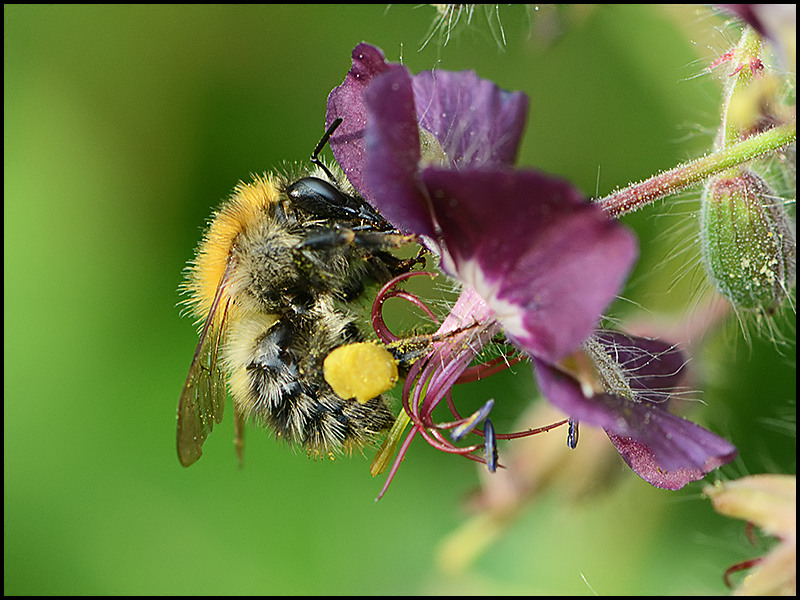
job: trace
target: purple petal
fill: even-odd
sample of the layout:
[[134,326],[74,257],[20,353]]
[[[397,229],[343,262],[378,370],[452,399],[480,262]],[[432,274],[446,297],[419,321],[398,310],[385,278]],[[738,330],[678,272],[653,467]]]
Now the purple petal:
[[617,363],[624,368],[629,378],[629,385],[638,395],[640,399],[656,403],[666,403],[676,391],[684,374],[683,370],[686,364],[686,356],[674,346],[661,341],[633,336],[620,332],[606,330],[597,334],[596,338]]
[[601,314],[617,293],[636,255],[636,239],[619,224],[610,220],[595,206],[585,202],[578,191],[566,182],[534,171],[505,169],[450,171],[431,167],[423,171],[423,180],[429,191],[435,217],[441,229],[441,238],[445,251],[443,266],[462,281],[474,288],[495,311],[507,334],[518,345],[533,355],[554,362],[571,352],[591,334]]
[[607,431],[606,432],[629,467],[643,479],[655,487],[672,490],[677,490],[682,488],[687,484],[704,478],[706,474],[734,459],[737,453],[735,447],[725,440],[700,427],[695,425],[699,432],[693,432],[702,439],[695,443],[705,443],[707,460],[701,467],[693,468],[678,468],[669,470],[664,468],[659,462],[652,451],[644,444],[632,438],[618,436]]
[[602,394],[586,397],[575,380],[540,360],[533,359],[540,388],[547,399],[576,421],[604,428],[633,470],[652,485],[676,489],[733,459],[737,451],[731,443],[696,424],[667,412],[666,404],[632,400],[609,394]]
[[352,65],[343,83],[329,94],[327,104],[326,127],[330,126],[336,118],[342,118],[343,122],[332,137],[329,144],[337,161],[356,190],[365,198],[370,199],[364,183],[365,151],[365,142],[364,138],[367,119],[367,111],[364,98],[365,90],[374,78],[390,69],[380,49],[362,42],[352,52]]
[[470,72],[427,71],[412,77],[404,66],[387,64],[379,48],[363,43],[354,48],[351,68],[342,84],[329,94],[326,122],[328,126],[338,117],[344,120],[329,142],[335,157],[355,189],[400,230],[434,237],[435,230],[425,192],[419,179],[421,153],[419,127],[423,127],[435,136],[453,166],[465,166],[511,164],[515,159],[522,134],[528,105],[527,98],[522,92],[508,92]]
[[365,97],[368,110],[368,121],[366,137],[366,176],[365,181],[371,203],[387,220],[400,230],[433,237],[435,230],[427,197],[420,180],[419,163],[421,158],[419,128],[415,111],[411,77],[405,67],[393,65],[386,72],[375,79],[367,91]]
[[436,137],[451,163],[461,167],[484,167],[504,165],[511,165],[515,162],[527,115],[528,99],[524,93],[504,91],[491,81],[481,78],[474,72],[424,71],[413,77],[413,86],[417,115],[420,125]]

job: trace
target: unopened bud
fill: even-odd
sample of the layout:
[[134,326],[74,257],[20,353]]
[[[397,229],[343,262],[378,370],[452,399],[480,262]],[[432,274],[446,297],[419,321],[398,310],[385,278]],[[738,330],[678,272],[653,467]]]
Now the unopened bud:
[[730,175],[717,177],[710,180],[703,195],[700,216],[700,234],[703,259],[707,273],[719,292],[731,301],[737,309],[775,311],[790,291],[795,279],[796,263],[795,234],[781,202],[762,179],[751,172],[742,170]]

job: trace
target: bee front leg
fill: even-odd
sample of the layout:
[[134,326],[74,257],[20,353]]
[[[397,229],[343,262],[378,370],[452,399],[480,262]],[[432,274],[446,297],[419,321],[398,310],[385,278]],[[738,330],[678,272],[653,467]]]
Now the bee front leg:
[[400,248],[408,244],[419,241],[416,235],[405,235],[395,232],[360,231],[346,227],[338,226],[332,228],[315,232],[305,238],[298,247],[321,250],[353,245],[371,252],[383,251]]
[[404,235],[397,232],[363,231],[340,226],[316,232],[308,236],[298,247],[301,250],[317,251],[321,252],[338,248],[351,247],[363,253],[363,257],[369,264],[375,278],[381,283],[385,283],[396,276],[410,271],[418,265],[425,265],[425,249],[421,247],[416,256],[412,258],[401,259],[391,254],[389,250],[397,249],[412,243],[418,243],[418,237],[413,235]]

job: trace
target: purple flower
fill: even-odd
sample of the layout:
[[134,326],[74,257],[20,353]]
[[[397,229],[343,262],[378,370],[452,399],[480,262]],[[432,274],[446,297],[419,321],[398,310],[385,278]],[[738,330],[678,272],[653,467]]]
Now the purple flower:
[[709,472],[732,460],[736,455],[736,448],[729,442],[692,422],[674,415],[667,410],[670,399],[678,388],[683,374],[684,358],[681,352],[665,343],[606,331],[595,336],[583,345],[592,360],[593,371],[584,374],[578,369],[566,374],[564,369],[550,365],[533,357],[538,384],[546,397],[574,420],[602,427],[632,470],[654,486],[669,489],[680,489],[689,482],[701,479]]
[[[356,189],[401,231],[416,234],[439,256],[442,270],[463,284],[463,293],[439,330],[444,336],[427,359],[414,365],[402,397],[413,425],[390,475],[390,480],[410,440],[418,433],[442,450],[465,453],[444,438],[430,416],[434,407],[444,398],[458,417],[449,396],[452,385],[464,377],[470,363],[487,341],[502,329],[508,340],[532,359],[543,394],[576,422],[603,427],[631,468],[653,485],[676,489],[732,459],[736,450],[727,441],[666,411],[667,389],[676,382],[683,360],[678,352],[662,344],[610,334],[594,336],[600,317],[622,286],[637,254],[635,236],[586,200],[570,183],[534,170],[513,168],[527,112],[527,98],[521,92],[507,92],[472,72],[431,71],[412,76],[404,66],[386,63],[380,50],[363,42],[353,51],[353,65],[343,84],[329,95],[327,121],[344,120],[330,141],[335,157]],[[594,370],[573,366],[593,362]],[[603,362],[616,367],[603,372]]]

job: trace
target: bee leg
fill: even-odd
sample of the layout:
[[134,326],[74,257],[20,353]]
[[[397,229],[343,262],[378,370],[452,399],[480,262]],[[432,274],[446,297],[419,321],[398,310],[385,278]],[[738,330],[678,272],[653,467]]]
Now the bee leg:
[[415,235],[405,235],[395,232],[360,231],[345,227],[338,226],[325,230],[308,235],[298,247],[323,250],[352,245],[357,246],[369,251],[375,251],[396,249],[419,240]]
[[420,266],[424,269],[426,264],[426,260],[425,256],[428,251],[425,247],[421,246],[419,250],[415,256],[411,258],[401,259],[387,252],[377,252],[374,257],[378,259],[388,267],[392,277],[412,271],[416,266]]
[[387,250],[396,249],[408,244],[419,241],[416,235],[405,235],[395,232],[361,231],[341,226],[337,226],[327,230],[316,232],[310,235],[297,247],[301,250],[322,251],[339,247],[350,246],[357,247],[367,252],[365,259],[369,264],[374,276],[379,282],[384,283],[396,276],[411,271],[416,265],[425,264],[424,254],[426,250],[422,247],[414,258],[402,259],[390,254]]
[[304,273],[307,284],[317,290],[328,290],[335,279],[329,273],[329,267],[328,263],[334,255],[331,251],[349,245],[347,230],[331,229],[313,233],[291,249],[294,262],[300,272]]
[[387,278],[378,276],[379,280],[387,280],[392,277],[409,271],[418,265],[425,265],[424,254],[428,251],[422,246],[415,257],[404,259],[396,257],[386,251],[400,248],[408,244],[419,242],[418,237],[413,235],[406,235],[395,232],[360,231],[344,227],[339,226],[311,234],[299,245],[299,249],[323,250],[346,246],[356,246],[368,252],[367,260],[371,262],[375,259],[381,262],[385,265],[384,271],[388,272],[391,276]]
[[245,415],[234,403],[234,410],[235,416],[234,427],[235,431],[234,442],[235,450],[237,455],[240,468],[244,466],[244,435],[246,418]]
[[296,248],[303,250],[320,251],[333,249],[351,245],[355,237],[355,232],[350,228],[336,226],[329,229],[314,232],[308,235]]

